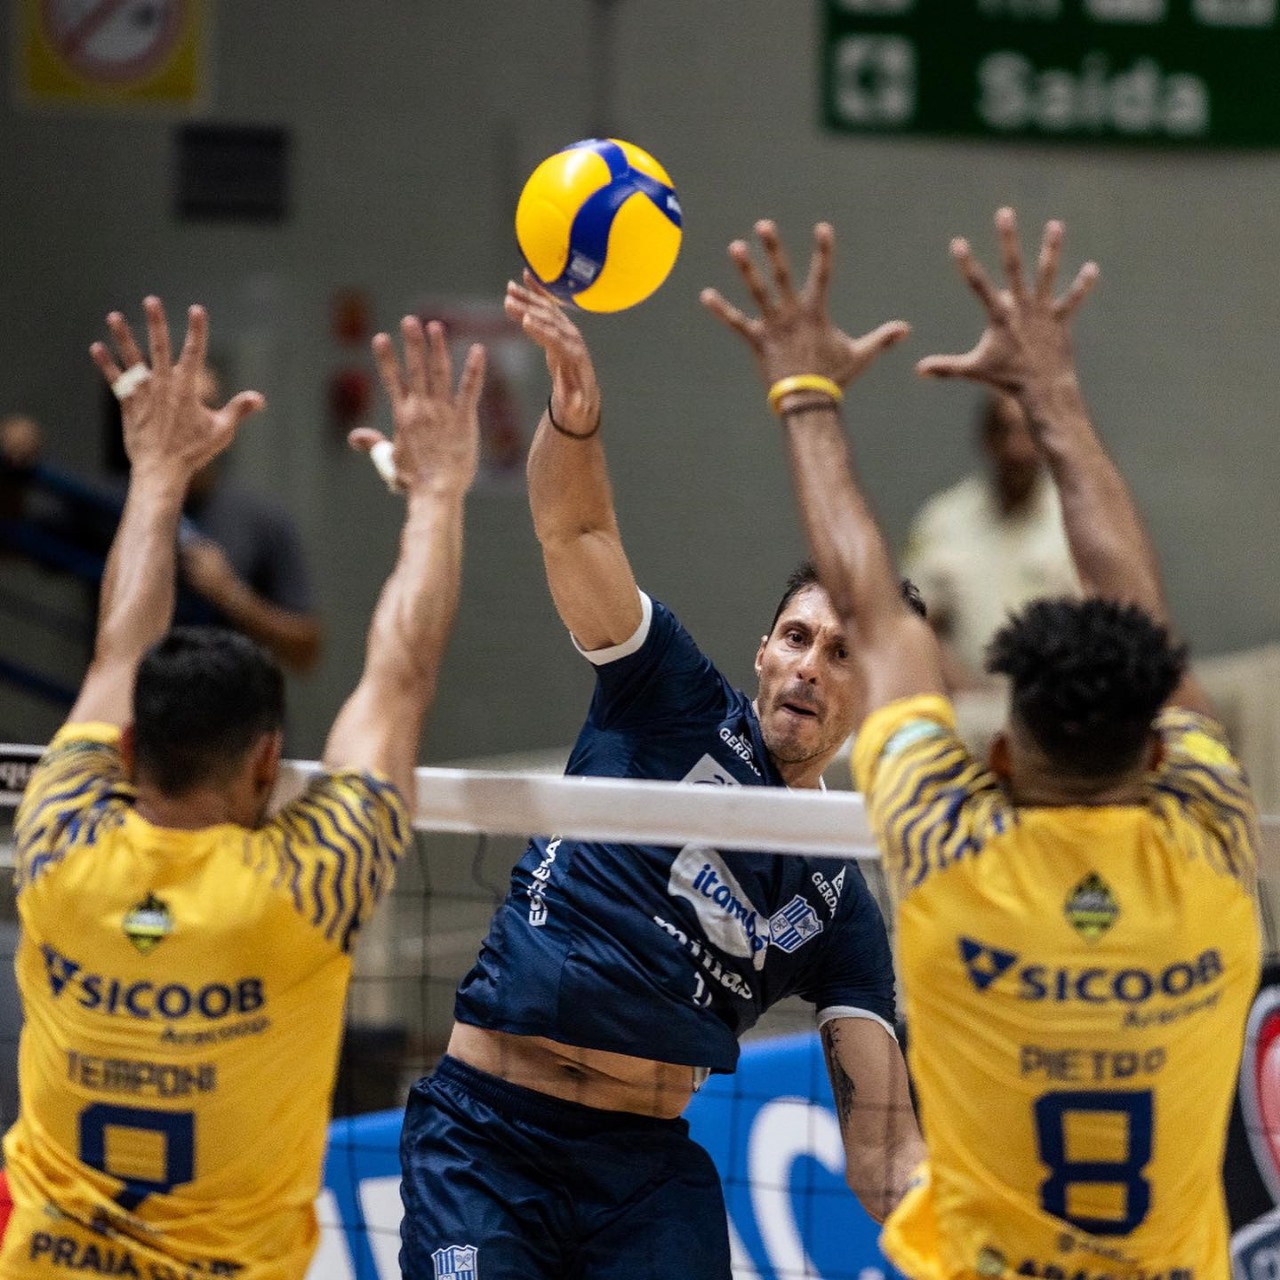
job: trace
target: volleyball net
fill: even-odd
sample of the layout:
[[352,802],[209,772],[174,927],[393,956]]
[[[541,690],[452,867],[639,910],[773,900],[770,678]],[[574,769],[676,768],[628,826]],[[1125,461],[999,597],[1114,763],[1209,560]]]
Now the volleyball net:
[[[472,965],[494,909],[506,894],[510,873],[533,833],[605,841],[856,858],[890,925],[892,916],[861,797],[850,791],[806,792],[560,776],[542,771],[425,768],[417,770],[414,847],[357,947],[320,1210],[323,1237],[308,1280],[387,1280],[398,1275],[400,1203],[397,1146],[400,1116],[409,1087],[437,1064],[449,1039],[456,985]],[[811,1006],[797,999],[776,1005],[745,1040],[738,1073],[711,1078],[687,1110],[692,1134],[712,1154],[725,1187],[736,1280],[876,1280],[892,1274],[875,1245],[878,1231],[845,1185],[843,1145]],[[6,1128],[17,1100],[13,1072],[19,1023],[11,976],[16,930],[13,895],[6,885],[0,904],[0,1116]],[[0,862],[10,853],[8,825],[39,747],[0,747]],[[1279,953],[1271,905],[1280,883],[1280,819],[1266,819],[1262,855],[1263,911],[1269,954]],[[296,762],[285,767],[277,799],[282,803],[300,790],[320,766]]]

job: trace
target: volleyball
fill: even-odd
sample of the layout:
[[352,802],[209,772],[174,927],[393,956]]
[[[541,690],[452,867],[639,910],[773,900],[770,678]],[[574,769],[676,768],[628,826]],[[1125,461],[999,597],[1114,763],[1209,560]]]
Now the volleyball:
[[529,177],[518,201],[515,220],[518,244],[527,266],[543,285],[558,298],[591,312],[614,312],[630,307],[649,297],[665,281],[678,255],[683,231],[680,203],[668,174],[649,153],[630,143],[611,138],[580,141],[542,161]]

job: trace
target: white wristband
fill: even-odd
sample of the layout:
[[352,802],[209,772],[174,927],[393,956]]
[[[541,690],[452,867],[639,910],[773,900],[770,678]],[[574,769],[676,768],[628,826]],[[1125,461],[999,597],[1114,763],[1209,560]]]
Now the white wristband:
[[372,446],[369,456],[378,473],[386,484],[389,491],[398,495],[402,490],[397,477],[393,456],[394,446],[391,441],[383,439]]

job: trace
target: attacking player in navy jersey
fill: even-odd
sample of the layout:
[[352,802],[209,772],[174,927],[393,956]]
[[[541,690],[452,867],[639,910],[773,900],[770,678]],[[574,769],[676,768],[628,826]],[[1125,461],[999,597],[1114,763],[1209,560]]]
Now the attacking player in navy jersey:
[[[884,923],[855,862],[588,841],[533,839],[456,1000],[456,1024],[443,1063],[411,1092],[402,1141],[404,1219],[401,1267],[412,1280],[475,1272],[488,1280],[544,1278],[730,1280],[729,1243],[721,1188],[709,1156],[690,1140],[681,1113],[706,1072],[735,1070],[739,1037],[777,1000],[797,994],[815,1005],[834,1087],[850,1186],[878,1220],[892,1208],[923,1153],[894,1032],[893,974]],[[553,388],[527,463],[530,501],[554,602],[578,649],[596,667],[597,689],[568,766],[569,774],[735,785],[815,788],[861,712],[859,685],[841,622],[811,569],[794,575],[755,659],[759,685],[754,699],[730,686],[668,609],[639,590],[619,537],[600,434],[600,393],[585,341],[563,310],[528,278],[507,288],[506,311],[545,352]],[[872,336],[865,352],[869,363],[882,345]]]

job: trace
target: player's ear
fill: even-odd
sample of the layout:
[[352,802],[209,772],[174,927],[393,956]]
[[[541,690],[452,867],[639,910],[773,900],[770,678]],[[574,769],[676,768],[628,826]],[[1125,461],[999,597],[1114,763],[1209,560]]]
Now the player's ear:
[[283,747],[283,731],[278,730],[262,735],[254,749],[253,764],[253,777],[255,788],[260,792],[273,790],[278,776]]
[[119,742],[119,747],[125,774],[132,781],[136,781],[135,775],[136,751],[135,724],[131,721],[122,727]]
[[769,640],[769,636],[765,634],[761,639],[757,652],[754,665],[755,675],[759,677],[762,670],[764,654]]
[[1145,770],[1152,773],[1156,772],[1164,762],[1166,755],[1166,750],[1164,738],[1159,732],[1152,730],[1147,741],[1144,760]]
[[1008,779],[1011,775],[1011,757],[1008,732],[1002,728],[995,733],[988,748],[988,767],[995,776],[1003,781]]

